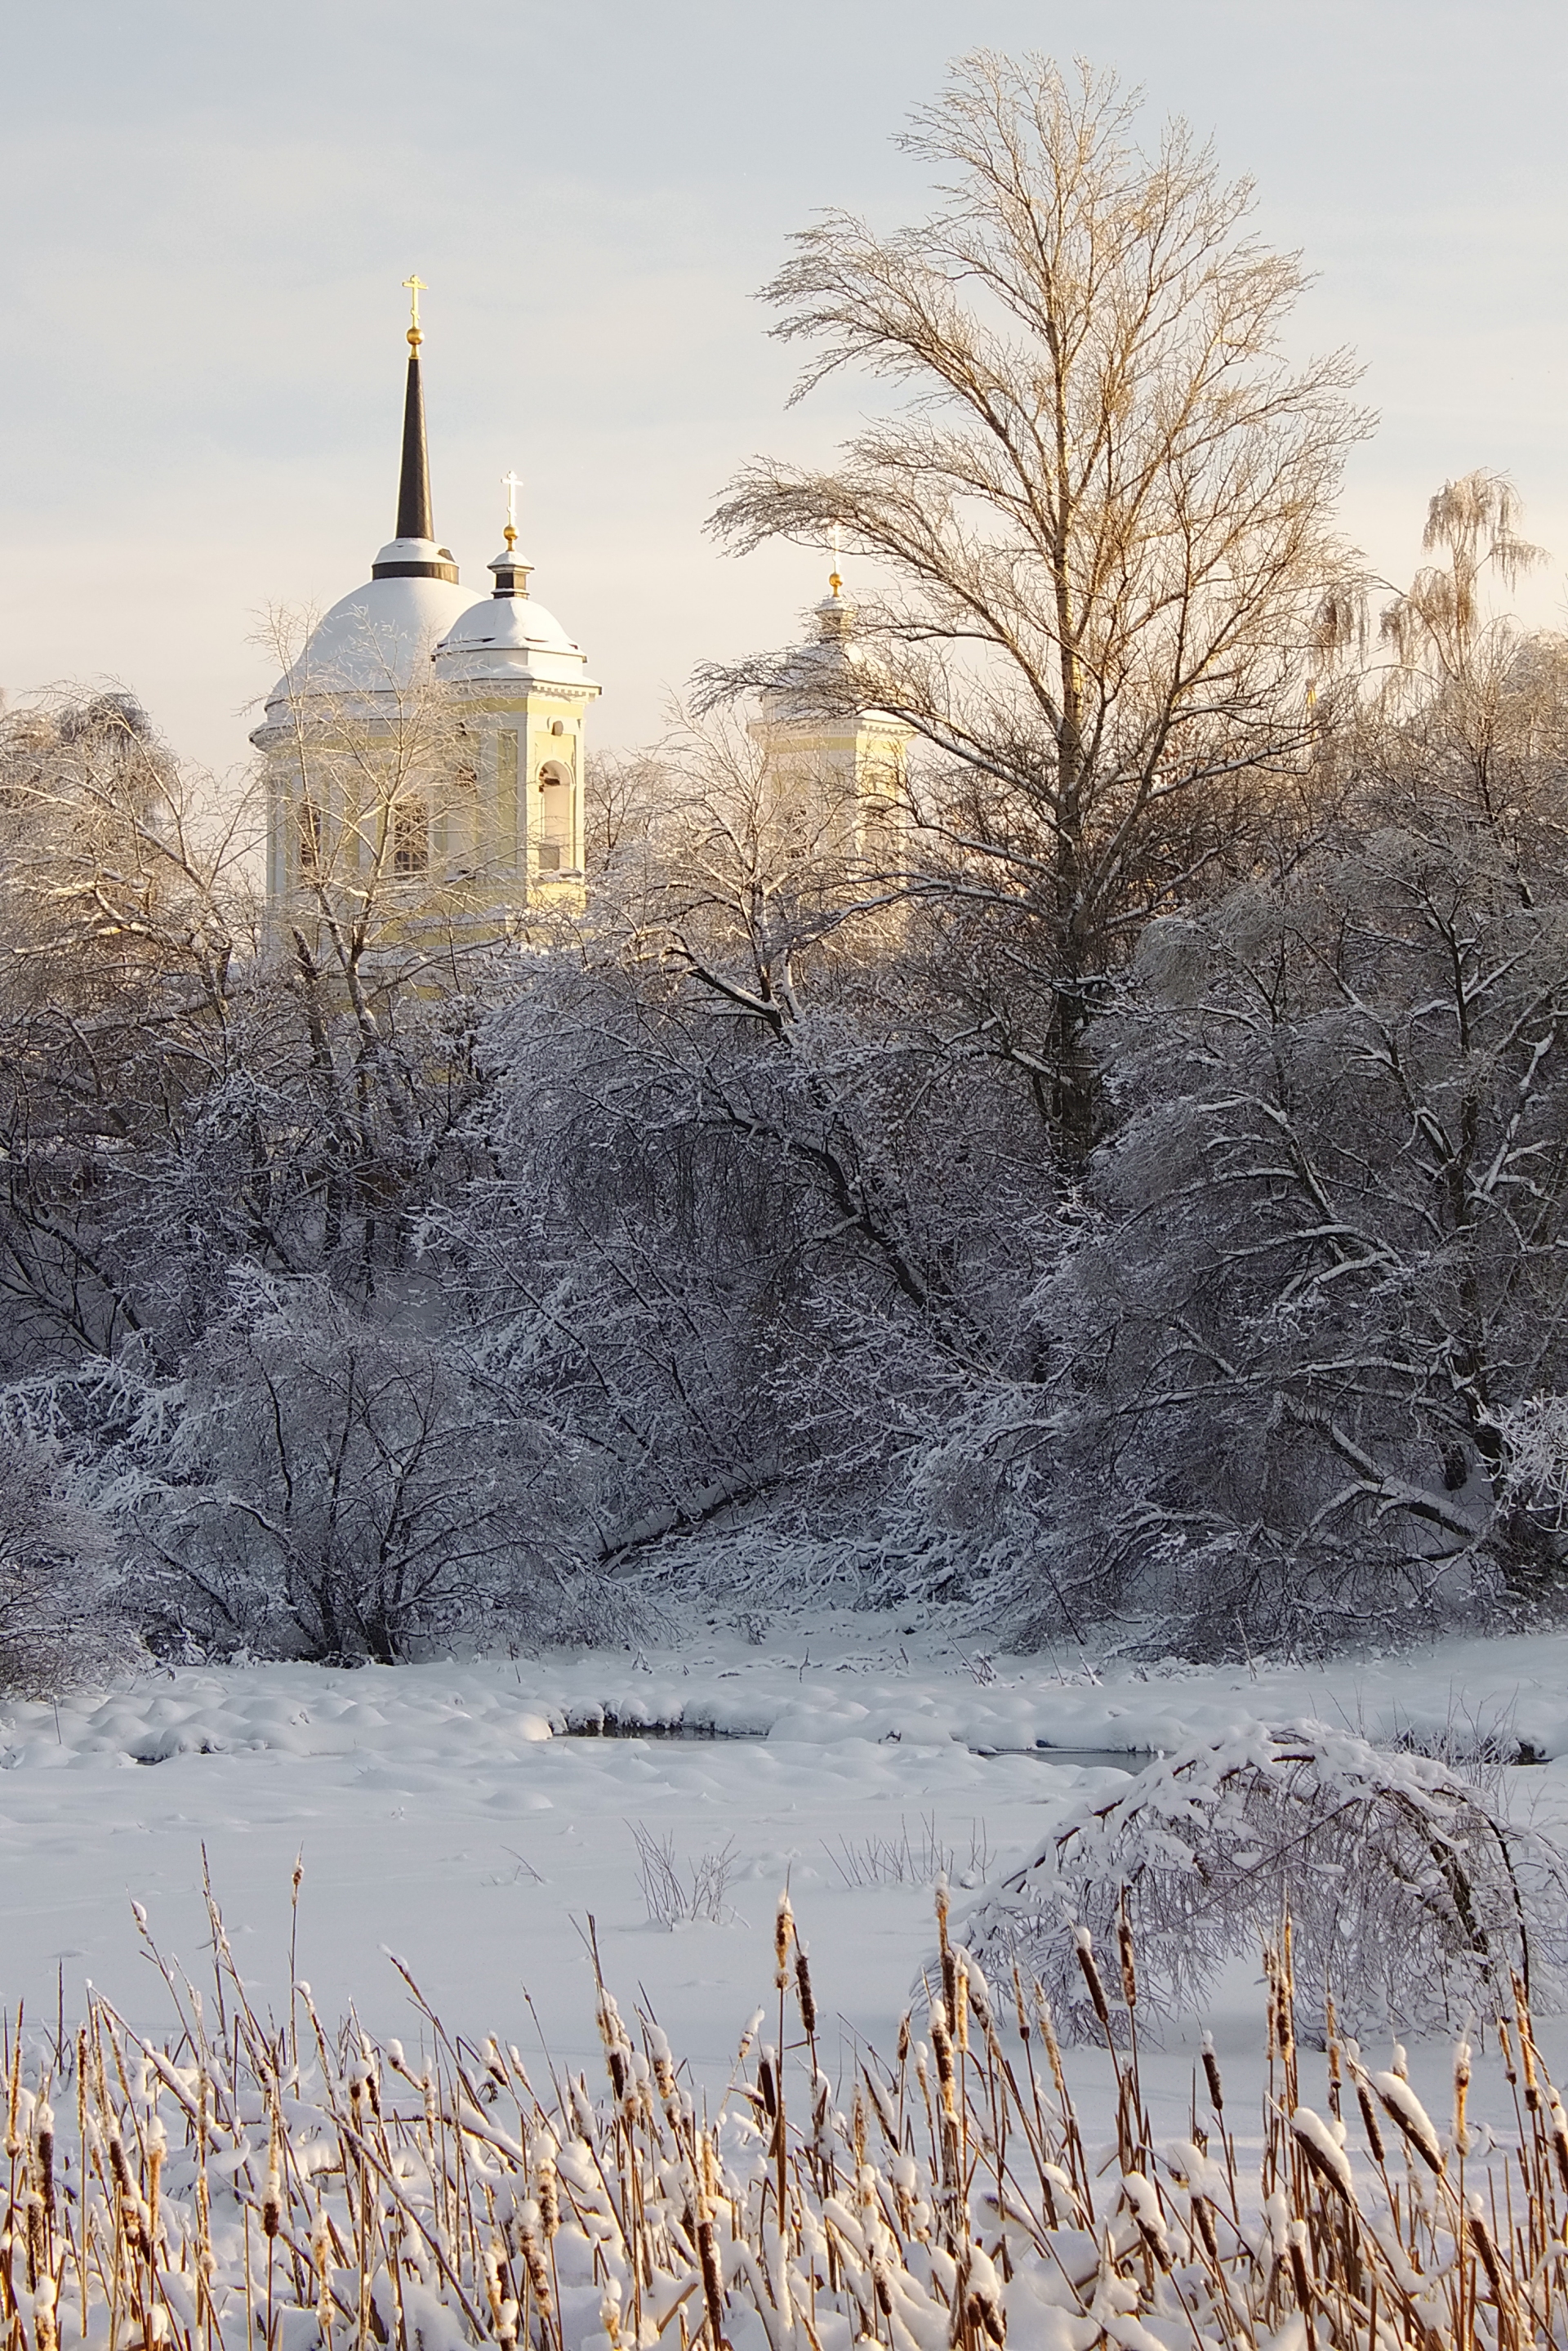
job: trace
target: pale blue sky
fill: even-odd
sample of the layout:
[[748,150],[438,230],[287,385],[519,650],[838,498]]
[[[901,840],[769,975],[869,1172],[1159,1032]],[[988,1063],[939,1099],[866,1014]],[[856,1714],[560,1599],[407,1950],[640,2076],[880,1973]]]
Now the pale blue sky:
[[1442,477],[1480,463],[1511,470],[1526,500],[1526,528],[1553,550],[1534,611],[1561,620],[1568,560],[1568,16],[1560,0],[0,0],[7,131],[1,160],[0,683],[15,694],[55,679],[114,674],[136,687],[178,747],[222,771],[244,757],[245,705],[270,680],[249,634],[268,601],[329,602],[358,582],[392,523],[405,275],[422,275],[436,522],[474,585],[499,540],[502,473],[518,467],[537,594],[586,645],[603,686],[598,740],[644,740],[695,662],[782,641],[821,584],[810,556],[719,557],[701,525],[732,466],[760,448],[826,455],[857,404],[847,385],[784,415],[791,368],[752,295],[815,206],[842,202],[891,225],[920,206],[919,175],[889,138],[966,47],[1087,54],[1213,134],[1223,167],[1258,178],[1263,233],[1304,249],[1321,277],[1303,315],[1305,338],[1357,346],[1382,430],[1354,462],[1345,519],[1380,569],[1403,577],[1415,562],[1425,498]]

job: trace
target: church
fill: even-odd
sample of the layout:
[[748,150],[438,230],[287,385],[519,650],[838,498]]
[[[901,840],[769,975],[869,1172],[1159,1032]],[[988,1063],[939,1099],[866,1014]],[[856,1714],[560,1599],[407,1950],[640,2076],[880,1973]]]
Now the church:
[[[462,587],[453,552],[438,539],[432,514],[416,278],[411,294],[395,536],[376,553],[368,580],[330,607],[278,678],[251,739],[265,759],[267,810],[266,904],[273,925],[365,920],[484,932],[513,925],[530,909],[576,912],[586,904],[583,804],[587,712],[600,693],[582,648],[529,591],[530,565],[518,551],[513,475],[503,549],[487,565],[494,584],[488,595]],[[816,636],[784,664],[752,730],[778,800],[806,836],[820,840],[825,816],[849,855],[867,852],[898,803],[911,728],[860,703],[854,688],[853,613],[836,568],[815,614]]]

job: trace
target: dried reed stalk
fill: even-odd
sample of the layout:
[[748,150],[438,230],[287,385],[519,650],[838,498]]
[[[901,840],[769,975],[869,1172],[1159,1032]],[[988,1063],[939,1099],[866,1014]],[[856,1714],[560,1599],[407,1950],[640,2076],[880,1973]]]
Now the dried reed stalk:
[[[1332,2039],[1328,2113],[1301,2104],[1289,1922],[1269,1952],[1269,2074],[1259,2169],[1243,2180],[1217,2058],[1205,2049],[1206,2117],[1183,2142],[1156,2148],[1141,2089],[1137,2044],[1111,2016],[1138,2000],[1137,1951],[1123,1919],[1108,1970],[1084,1941],[1078,1961],[1116,2074],[1115,2159],[1093,2166],[1044,1995],[1015,1970],[1005,2018],[972,1957],[948,1940],[945,1895],[939,1897],[941,1977],[925,2018],[907,2018],[893,2063],[865,2062],[843,2113],[818,2060],[816,1996],[786,1902],[776,1925],[777,2042],[748,2027],[728,2090],[711,2105],[687,2085],[655,2019],[627,2021],[597,1976],[603,2085],[554,2071],[536,2087],[514,2046],[452,2033],[410,1984],[426,2053],[417,2061],[349,2023],[328,2032],[301,1983],[282,2030],[254,2013],[213,1907],[214,1998],[159,1959],[179,2030],[154,2046],[99,1996],[77,2034],[28,2032],[20,2011],[5,2024],[7,2203],[0,2245],[5,2351],[440,2351],[493,2341],[507,2351],[651,2351],[652,2346],[818,2351],[853,2342],[929,2351],[1056,2342],[1199,2351],[1520,2351],[1568,2331],[1568,2121],[1541,2058],[1521,1984],[1495,2039],[1514,2099],[1517,2136],[1494,2146],[1466,2119],[1476,2055],[1462,2043],[1451,2069],[1451,2121],[1440,2128],[1397,2060],[1386,2073],[1368,2067],[1353,2040]],[[1354,2144],[1337,2110],[1347,2082],[1365,2123]]]

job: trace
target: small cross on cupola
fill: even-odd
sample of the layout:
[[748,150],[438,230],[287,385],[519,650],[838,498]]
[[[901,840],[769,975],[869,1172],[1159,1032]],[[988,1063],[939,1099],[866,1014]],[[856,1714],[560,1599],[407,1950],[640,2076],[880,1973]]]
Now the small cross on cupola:
[[501,481],[507,494],[507,520],[504,533],[505,549],[487,566],[496,580],[494,596],[525,598],[528,593],[527,580],[533,566],[516,554],[517,537],[516,517],[517,497],[524,482],[512,469]]

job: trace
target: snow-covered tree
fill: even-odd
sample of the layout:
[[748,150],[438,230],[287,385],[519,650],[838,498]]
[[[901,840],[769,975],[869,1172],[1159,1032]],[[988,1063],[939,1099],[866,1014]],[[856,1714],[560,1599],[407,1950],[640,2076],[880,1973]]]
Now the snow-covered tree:
[[[1139,145],[1137,100],[1106,74],[980,52],[963,60],[902,143],[937,172],[940,194],[929,216],[891,235],[833,210],[803,233],[766,294],[781,314],[775,334],[808,348],[800,395],[840,370],[860,370],[904,400],[869,423],[826,471],[760,460],[740,474],[714,524],[737,550],[781,538],[822,547],[838,527],[887,587],[859,615],[859,692],[916,729],[935,761],[916,797],[957,912],[988,910],[998,952],[1017,967],[991,1041],[1040,1069],[1054,1142],[1070,1173],[1080,1174],[1096,1129],[1090,1019],[1133,931],[1231,853],[1238,780],[1295,760],[1311,736],[1303,693],[1313,636],[1350,575],[1332,513],[1346,448],[1367,428],[1346,397],[1356,372],[1342,352],[1300,364],[1285,352],[1286,325],[1305,278],[1298,257],[1271,252],[1248,231],[1251,186],[1221,183],[1210,153],[1179,121]],[[713,694],[769,680],[777,666],[763,661],[709,679]]]

